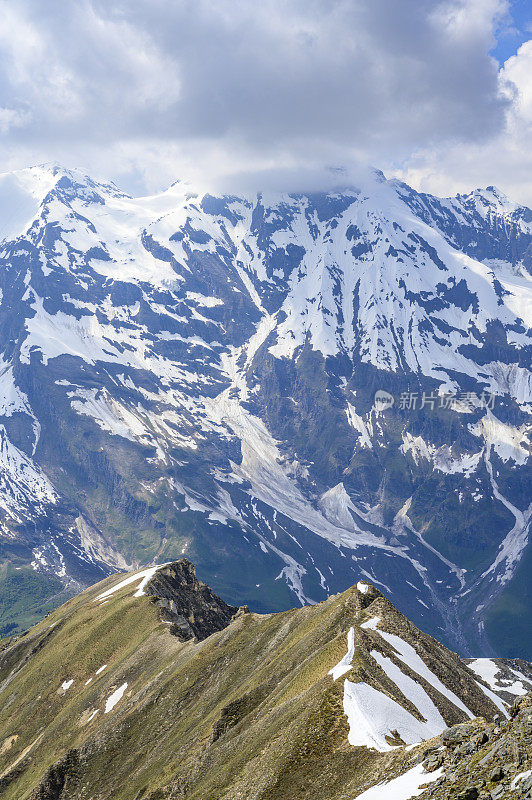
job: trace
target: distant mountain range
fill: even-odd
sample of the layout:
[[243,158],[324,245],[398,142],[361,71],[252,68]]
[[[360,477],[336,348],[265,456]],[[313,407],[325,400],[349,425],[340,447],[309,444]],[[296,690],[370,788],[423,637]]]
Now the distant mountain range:
[[414,626],[367,580],[319,604],[266,616],[230,606],[197,578],[192,564],[184,558],[170,564],[109,578],[73,599],[24,634],[0,645],[0,796],[6,800],[292,800],[345,800],[406,800],[410,798],[530,798],[532,758],[532,665],[526,662],[484,658],[468,663]]
[[359,185],[327,193],[211,196],[179,182],[158,196],[135,198],[77,172],[46,166],[0,175],[0,634],[22,631],[67,597],[115,571],[190,557],[215,589],[231,603],[265,613],[317,602],[361,579],[381,587],[414,622],[463,655],[530,656],[532,651],[531,518],[532,211],[509,200],[493,187],[444,200],[422,193],[375,171]]

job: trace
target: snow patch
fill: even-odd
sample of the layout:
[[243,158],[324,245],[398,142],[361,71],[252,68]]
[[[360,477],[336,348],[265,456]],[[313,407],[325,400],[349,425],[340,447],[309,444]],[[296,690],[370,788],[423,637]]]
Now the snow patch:
[[396,730],[405,744],[417,743],[430,736],[428,725],[418,720],[398,703],[365,682],[354,683],[345,678],[343,704],[345,713],[348,719],[349,728],[348,741],[353,746],[364,746],[382,752],[391,751],[396,745],[390,744],[386,737],[394,739],[392,732]]
[[530,457],[532,444],[529,438],[530,427],[525,425],[518,428],[501,422],[489,411],[470,429],[475,436],[482,437],[488,451],[492,448],[504,462],[513,461],[518,465],[524,465]]
[[192,300],[199,305],[209,308],[218,306],[223,305],[223,301],[219,298],[209,296],[205,296],[200,294],[196,292],[187,291],[186,295],[188,299]]
[[472,720],[475,716],[455,694],[443,684],[440,680],[428,667],[413,647],[397,635],[388,633],[380,629],[376,629],[379,635],[392,645],[398,656],[410,669],[424,679],[430,685],[444,696],[452,703],[460,709]]
[[484,457],[491,484],[494,497],[502,503],[515,518],[515,523],[500,545],[496,558],[482,575],[479,581],[489,576],[496,575],[497,582],[504,585],[511,579],[521,559],[523,553],[528,543],[530,525],[532,518],[532,504],[523,512],[511,503],[499,490],[494,478],[493,469],[487,450]]
[[373,650],[371,655],[381,668],[402,693],[414,706],[425,720],[423,723],[418,721],[417,731],[420,737],[419,741],[431,738],[440,734],[447,726],[434,702],[420,684],[405,674],[397,665],[377,651]]
[[328,674],[333,676],[333,680],[335,681],[347,672],[350,671],[352,662],[355,652],[354,628],[352,626],[347,634],[348,650],[346,654],[328,673]]
[[[469,668],[473,670],[488,686],[495,691],[504,691],[517,696],[524,696],[531,689],[524,686],[523,681],[527,681],[525,676],[515,670],[510,671],[520,679],[512,681],[505,677],[503,672],[493,659],[485,658],[478,658],[468,664]],[[528,683],[530,687],[530,681]]]
[[526,770],[519,773],[514,777],[511,783],[510,787],[513,792],[517,787],[518,783],[526,779],[532,775],[532,770]]
[[400,776],[386,783],[381,783],[365,791],[352,800],[409,800],[418,796],[424,791],[423,785],[432,783],[440,778],[443,774],[443,769],[441,768],[430,773],[425,772],[422,764],[418,764]]
[[377,626],[378,624],[381,620],[378,616],[374,616],[360,625],[361,628],[366,629],[373,630],[377,630]]
[[48,506],[57,502],[57,496],[51,484],[39,467],[23,452],[12,443],[4,426],[0,424],[0,511],[4,511],[7,517],[19,523],[28,513],[32,516],[43,513]]
[[482,691],[492,702],[503,714],[507,718],[509,718],[509,714],[507,710],[506,705],[502,699],[494,692],[476,680],[475,682]]
[[355,409],[351,404],[347,403],[346,413],[349,423],[354,429],[360,433],[359,442],[360,447],[371,449],[373,448],[372,440],[371,437],[373,433],[371,425],[367,423],[356,413]]
[[133,597],[139,597],[143,595],[146,585],[153,576],[163,565],[158,565],[132,574],[114,586],[104,592],[95,598],[95,602],[107,599],[120,590],[130,585],[141,581]]
[[108,697],[106,701],[104,713],[109,713],[122,698],[128,686],[128,682],[125,682]]

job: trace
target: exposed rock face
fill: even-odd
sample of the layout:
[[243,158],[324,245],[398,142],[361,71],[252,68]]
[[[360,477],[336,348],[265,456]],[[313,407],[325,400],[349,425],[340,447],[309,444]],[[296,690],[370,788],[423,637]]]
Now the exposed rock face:
[[532,693],[516,701],[512,708],[509,721],[500,719],[490,723],[480,719],[454,726],[441,735],[442,748],[432,747],[426,754],[423,764],[428,773],[443,766],[444,775],[420,795],[420,800],[445,800],[452,798],[463,800],[527,800],[532,797]]
[[172,623],[170,631],[183,641],[195,638],[201,641],[213,633],[224,629],[239,609],[226,603],[214,593],[208,585],[197,579],[194,565],[186,559],[181,559],[158,570],[146,587],[146,593],[154,597],[156,604],[160,607],[163,619]]
[[67,800],[77,783],[78,752],[74,749],[68,752],[65,757],[50,767],[40,783],[33,792],[31,796],[31,800]]

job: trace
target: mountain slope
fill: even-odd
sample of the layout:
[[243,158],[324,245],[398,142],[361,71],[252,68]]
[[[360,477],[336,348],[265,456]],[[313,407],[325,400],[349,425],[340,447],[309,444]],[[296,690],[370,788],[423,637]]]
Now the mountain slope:
[[[215,588],[237,605],[247,601],[255,611],[272,611],[322,599],[364,577],[379,583],[414,620],[463,653],[526,656],[531,646],[528,531],[530,524],[530,407],[531,212],[489,189],[442,201],[374,173],[358,186],[327,194],[212,197],[179,183],[158,196],[135,199],[79,173],[43,166],[4,177],[0,187],[7,214],[0,252],[0,418],[0,551],[5,612],[0,625],[5,634],[40,614],[48,599],[79,590],[113,571],[190,555]],[[31,586],[32,608],[16,608],[11,599],[19,581]]]
[[[25,635],[4,642],[0,654],[0,783],[2,798],[72,800],[195,798],[325,798],[355,797],[369,786],[415,766],[426,746],[416,744],[441,734],[446,727],[482,715],[489,719],[498,714],[509,717],[502,693],[489,688],[464,661],[411,624],[371,584],[363,583],[318,605],[271,615],[256,615],[245,608],[231,609],[197,580],[191,563],[181,560],[165,567],[111,577],[60,607]],[[198,626],[192,639],[182,623]]]

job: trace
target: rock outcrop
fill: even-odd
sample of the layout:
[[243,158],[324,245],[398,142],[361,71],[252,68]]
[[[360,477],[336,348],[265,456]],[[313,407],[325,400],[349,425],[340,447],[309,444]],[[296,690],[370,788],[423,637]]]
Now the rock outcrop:
[[532,692],[516,701],[511,709],[509,721],[501,717],[491,722],[479,718],[468,723],[457,725],[443,732],[440,738],[441,745],[436,744],[426,751],[423,764],[428,773],[441,768],[444,774],[420,795],[419,800],[507,800],[530,800],[532,796]]
[[193,638],[201,641],[217,631],[223,630],[230,622],[239,609],[226,603],[214,593],[208,585],[197,579],[194,565],[187,559],[181,559],[159,569],[147,584],[145,590],[154,600],[161,610],[161,615],[164,621],[171,623],[170,631],[184,642]]

